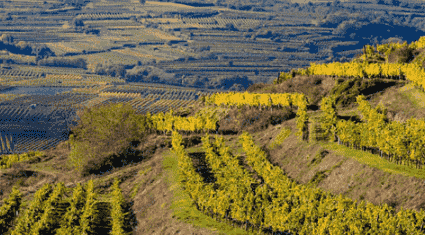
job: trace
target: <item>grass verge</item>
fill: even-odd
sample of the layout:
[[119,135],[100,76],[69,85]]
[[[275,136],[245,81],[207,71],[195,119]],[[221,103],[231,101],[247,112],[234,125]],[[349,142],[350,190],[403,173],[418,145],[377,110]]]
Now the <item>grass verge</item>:
[[335,151],[337,153],[347,157],[354,159],[359,162],[381,170],[387,172],[394,174],[398,174],[406,176],[411,176],[422,179],[425,179],[425,169],[418,169],[405,165],[397,165],[396,163],[390,162],[383,158],[381,158],[377,155],[372,154],[364,151],[352,149],[342,145],[338,145],[337,143],[322,142],[318,142],[322,147],[326,149]]
[[415,107],[420,108],[425,108],[425,94],[418,89],[414,88],[415,87],[411,84],[407,84],[407,85],[399,89],[400,92],[412,102]]

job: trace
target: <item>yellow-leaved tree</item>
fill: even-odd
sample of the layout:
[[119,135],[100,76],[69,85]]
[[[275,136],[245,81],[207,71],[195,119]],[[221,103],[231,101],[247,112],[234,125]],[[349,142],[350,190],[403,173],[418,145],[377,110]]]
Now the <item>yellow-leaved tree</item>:
[[71,146],[71,151],[68,160],[74,168],[78,171],[82,170],[81,166],[85,166],[90,161],[100,161],[112,155],[126,155],[134,146],[136,142],[140,142],[146,135],[149,121],[144,115],[135,115],[135,110],[129,105],[117,104],[112,105],[104,105],[92,108],[87,108],[82,112],[78,114],[79,118],[77,125],[73,126],[69,142]]

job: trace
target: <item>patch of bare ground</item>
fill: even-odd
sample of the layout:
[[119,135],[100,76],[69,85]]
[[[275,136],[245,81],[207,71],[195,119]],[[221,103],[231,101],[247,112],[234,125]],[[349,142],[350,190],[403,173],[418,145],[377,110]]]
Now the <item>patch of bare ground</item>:
[[6,170],[2,170],[0,177],[0,195],[1,193],[0,199],[2,200],[5,198],[7,198],[13,187],[15,185],[19,187],[21,192],[25,195],[35,192],[38,187],[43,184],[51,182],[52,179],[51,174],[47,174],[31,170],[21,167],[15,167]]
[[260,110],[256,108],[242,107],[240,109],[236,108],[230,108],[226,116],[219,121],[219,134],[224,135],[230,135],[241,134],[243,130],[252,134],[266,129],[271,126],[279,125],[280,124],[287,120],[295,118],[295,111],[289,107],[273,108],[274,109],[269,108]]
[[16,185],[23,194],[25,200],[29,197],[46,183],[50,183],[52,184],[60,182],[65,182],[65,185],[69,184],[70,180],[69,181],[70,176],[69,171],[64,162],[66,161],[66,157],[69,153],[69,148],[64,141],[55,148],[45,151],[43,156],[35,160],[13,164],[11,168],[0,170],[0,201],[7,197],[12,190],[12,186]]
[[[335,153],[334,151],[323,149],[319,144],[311,144],[304,142],[299,142],[293,133],[282,144],[273,150],[269,150],[269,159],[272,164],[280,166],[288,177],[294,180],[298,183],[318,187],[335,195],[341,194],[358,201],[363,200],[379,205],[385,203],[393,207],[398,212],[401,207],[419,211],[421,208],[425,208],[425,182],[421,179],[395,174],[388,173],[378,169],[362,164],[355,160]],[[271,127],[270,132],[266,131],[261,135],[254,136],[255,143],[260,146],[265,145],[269,135],[274,136]],[[295,130],[295,120],[286,121],[284,125],[290,125]]]
[[401,88],[403,86],[395,86],[386,90],[382,95],[374,97],[369,101],[374,108],[379,104],[383,104],[387,108],[388,112],[387,117],[392,121],[404,122],[408,119],[412,117],[418,119],[425,117],[425,108],[420,105],[416,105],[413,103],[417,100],[411,100],[415,97],[409,98],[408,93],[413,90],[418,90],[414,88],[407,89]]

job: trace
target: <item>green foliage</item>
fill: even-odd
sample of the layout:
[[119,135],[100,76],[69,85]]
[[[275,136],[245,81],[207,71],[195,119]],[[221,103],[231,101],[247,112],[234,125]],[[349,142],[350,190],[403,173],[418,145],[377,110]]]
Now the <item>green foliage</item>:
[[122,195],[122,191],[119,186],[119,179],[115,178],[114,181],[112,188],[113,190],[111,193],[112,199],[111,203],[112,209],[111,207],[112,227],[112,231],[109,233],[112,235],[118,235],[129,234],[131,233],[126,233],[124,228],[125,226],[124,222],[125,218],[125,216],[129,213],[125,213],[123,209],[123,205],[125,202],[124,196]]
[[[333,96],[325,97],[323,98],[321,104],[321,110],[322,110],[324,114],[323,115],[324,117],[321,126],[325,131],[324,135],[326,136],[332,135],[334,135],[334,134],[336,130],[337,117],[335,103],[335,95],[331,95]],[[330,141],[334,141],[333,140],[332,136],[331,136]]]
[[79,114],[79,118],[78,125],[73,128],[69,141],[72,149],[68,159],[70,164],[77,169],[80,169],[91,160],[98,160],[113,155],[120,155],[129,151],[133,147],[132,142],[140,140],[144,137],[147,129],[148,123],[146,116],[136,115],[134,109],[129,105],[118,104],[114,105],[106,105],[94,108],[86,108],[83,113]]
[[309,128],[309,142],[315,142],[317,139],[317,124],[316,120],[312,119],[309,120],[311,120]]
[[56,230],[56,234],[71,234],[75,233],[75,232],[74,228],[78,227],[78,219],[82,214],[83,213],[82,209],[84,206],[85,199],[86,197],[86,193],[84,190],[83,186],[79,183],[78,183],[76,188],[73,190],[73,194],[71,200],[70,206],[68,207],[66,212],[62,218],[60,228]]
[[295,72],[290,72],[286,73],[282,72],[276,80],[274,80],[273,84],[278,84],[283,83],[283,82],[293,78],[295,76]]
[[349,101],[354,101],[355,97],[360,94],[360,90],[365,83],[362,83],[361,79],[352,78],[354,79],[350,79],[343,82],[339,85],[334,87],[330,92],[330,94],[335,95],[335,100],[337,104],[347,104],[351,102]]
[[57,57],[53,58],[46,58],[38,61],[38,66],[47,66],[60,67],[79,68],[87,69],[87,64],[86,59],[82,58],[74,59],[70,59],[63,57]]
[[414,57],[413,52],[413,48],[412,48],[405,46],[404,47],[396,49],[390,55],[389,53],[388,61],[391,63],[409,63]]
[[316,186],[323,180],[327,177],[326,173],[330,171],[328,170],[324,170],[316,172],[312,179],[308,182],[308,185],[312,185]]
[[344,78],[337,78],[335,81],[335,85],[337,86],[343,83],[345,80]]
[[64,213],[64,211],[58,208],[59,203],[61,202],[63,197],[66,190],[64,183],[60,181],[56,186],[54,190],[47,200],[44,203],[44,210],[39,219],[34,225],[31,229],[31,234],[50,234],[53,232],[54,228],[59,222],[58,218],[61,218]]
[[45,154],[41,153],[43,152],[35,151],[31,151],[31,152],[20,154],[3,155],[1,159],[0,160],[0,169],[10,168],[14,163],[21,162],[29,161],[37,159]]
[[351,78],[353,79],[348,79],[332,88],[333,89],[329,92],[329,96],[335,95],[335,103],[336,107],[340,108],[342,107],[346,107],[355,102],[357,96],[362,94],[367,95],[380,91],[395,84],[395,82],[384,81],[377,79],[373,79]]
[[15,214],[19,209],[21,205],[22,199],[22,193],[20,192],[16,186],[14,186],[8,198],[5,198],[1,207],[0,208],[0,233],[2,234],[6,232],[10,224],[14,219],[15,218]]
[[86,201],[84,207],[83,212],[80,218],[79,223],[80,225],[77,227],[75,227],[76,234],[93,234],[95,230],[94,226],[100,215],[99,213],[98,202],[98,195],[95,191],[94,188],[94,184],[93,180],[90,180],[86,185]]
[[41,216],[45,209],[45,202],[49,197],[53,190],[51,184],[44,184],[35,194],[33,199],[26,210],[22,213],[21,213],[17,219],[16,225],[15,225],[14,229],[11,234],[14,235],[29,234],[30,230],[32,229],[34,225]]
[[309,166],[314,166],[320,163],[325,156],[330,152],[326,151],[328,150],[323,149],[319,150],[309,164]]
[[271,144],[270,147],[272,149],[281,144],[282,144],[285,139],[290,135],[291,131],[291,130],[287,128],[283,128],[281,131]]
[[423,69],[425,62],[425,54],[421,54],[417,56],[416,56],[414,60],[413,59],[411,63],[415,64],[418,67],[422,67]]

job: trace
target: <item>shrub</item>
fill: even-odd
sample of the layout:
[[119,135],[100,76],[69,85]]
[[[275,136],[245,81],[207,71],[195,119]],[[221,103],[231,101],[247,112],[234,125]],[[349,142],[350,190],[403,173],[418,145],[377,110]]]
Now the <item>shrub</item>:
[[94,73],[101,75],[113,76],[113,77],[117,76],[121,77],[125,77],[126,75],[126,66],[121,64],[107,65],[97,64],[94,70]]
[[394,52],[389,55],[388,60],[389,63],[409,63],[412,59],[413,61],[414,57],[413,52],[415,50],[406,46],[395,50]]
[[335,85],[338,85],[344,82],[346,80],[343,78],[337,78],[335,82]]
[[[137,115],[131,105],[115,104],[113,105],[104,105],[94,108],[87,108],[82,112],[78,114],[79,118],[77,125],[73,127],[70,138],[71,150],[68,161],[76,169],[81,173],[92,167],[96,164],[104,164],[106,159],[113,157],[121,157],[133,152],[136,146],[145,135],[146,131],[147,121],[146,116]],[[101,165],[96,166],[101,169]]]
[[63,67],[76,68],[80,68],[87,69],[87,64],[85,59],[81,58],[76,59],[58,58],[52,58],[50,59],[45,59],[38,61],[38,65],[41,66],[46,66]]
[[351,105],[351,104],[355,102],[355,97],[361,94],[365,95],[369,95],[383,90],[396,84],[396,82],[390,81],[385,81],[378,79],[369,79],[355,78],[346,80],[332,88],[328,95],[336,95],[336,104],[338,108],[343,107],[347,107]]
[[277,146],[281,145],[286,138],[291,134],[291,130],[287,128],[283,128],[279,134],[276,137],[273,141],[270,146],[270,149],[274,149]]

